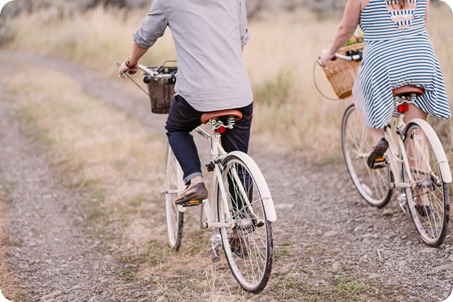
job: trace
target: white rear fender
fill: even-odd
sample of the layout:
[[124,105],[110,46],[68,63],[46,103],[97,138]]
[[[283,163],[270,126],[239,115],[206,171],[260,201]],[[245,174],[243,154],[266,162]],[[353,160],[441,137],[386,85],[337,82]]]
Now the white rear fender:
[[442,175],[442,178],[445,183],[452,183],[452,176],[450,167],[445,153],[441,143],[437,135],[432,127],[423,119],[416,118],[411,120],[406,127],[408,127],[412,124],[416,124],[422,128],[430,142],[432,146],[438,161],[439,168]]
[[233,151],[227,155],[233,155],[241,159],[246,165],[250,170],[250,171],[253,176],[255,181],[258,185],[259,192],[262,198],[263,205],[266,213],[267,220],[274,223],[277,219],[277,217],[272,197],[264,177],[261,171],[257,165],[251,157],[244,153],[239,151]]

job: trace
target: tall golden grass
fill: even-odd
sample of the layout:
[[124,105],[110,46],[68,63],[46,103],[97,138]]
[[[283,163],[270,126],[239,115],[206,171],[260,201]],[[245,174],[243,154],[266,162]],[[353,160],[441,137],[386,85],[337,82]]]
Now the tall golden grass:
[[[271,19],[255,20],[249,24],[252,34],[252,39],[245,49],[244,56],[253,83],[256,105],[255,122],[253,128],[255,140],[272,141],[266,148],[287,151],[297,149],[312,151],[325,161],[340,157],[340,124],[342,111],[352,100],[332,101],[324,99],[315,89],[313,78],[317,81],[324,93],[333,97],[334,94],[320,69],[316,67],[314,78],[313,70],[315,61],[323,49],[327,48],[340,19],[321,19],[306,10],[276,15]],[[78,62],[94,69],[112,72],[114,68],[113,62],[122,60],[128,56],[131,46],[132,34],[139,25],[146,11],[107,10],[99,7],[84,14],[50,19],[42,15],[24,16],[16,20],[17,34],[10,47],[60,57]],[[430,19],[429,32],[442,67],[449,96],[453,94],[453,51],[450,46],[453,40],[450,30],[453,24],[453,17],[446,5],[433,5]],[[152,48],[142,62],[149,65],[159,64],[165,60],[175,58],[174,46],[169,32]],[[433,122],[442,133],[447,149],[451,152],[453,148],[451,128],[452,122]]]

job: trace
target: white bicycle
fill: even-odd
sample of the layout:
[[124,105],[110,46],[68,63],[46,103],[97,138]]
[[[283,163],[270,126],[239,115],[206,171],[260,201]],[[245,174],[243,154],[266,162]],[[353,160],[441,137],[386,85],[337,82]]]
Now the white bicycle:
[[[349,174],[358,192],[368,204],[380,208],[385,206],[390,201],[394,189],[398,190],[398,198],[399,204],[405,213],[410,213],[416,228],[424,242],[431,246],[437,247],[442,244],[447,234],[450,210],[450,200],[448,184],[452,182],[451,172],[445,152],[437,135],[433,129],[425,120],[416,118],[405,124],[403,119],[409,103],[413,103],[418,95],[424,93],[423,89],[413,86],[404,86],[393,90],[395,106],[394,120],[385,127],[385,137],[389,144],[389,148],[385,154],[384,159],[372,169],[368,167],[367,160],[374,143],[364,123],[362,116],[353,104],[346,109],[343,116],[341,129],[343,154]],[[356,53],[349,56],[337,54],[338,58],[346,60],[361,60],[361,53]]]
[[[235,278],[242,288],[253,293],[258,293],[264,289],[269,279],[272,267],[273,253],[272,223],[277,220],[273,200],[264,177],[259,168],[250,156],[242,152],[236,151],[226,153],[221,144],[221,134],[227,129],[233,128],[236,121],[242,118],[242,113],[237,110],[225,110],[202,114],[201,123],[208,125],[210,130],[206,131],[200,127],[196,128],[193,132],[210,141],[211,161],[206,165],[208,173],[212,176],[212,186],[210,190],[208,199],[202,202],[200,220],[202,229],[212,230],[211,242],[214,255],[213,262],[220,261],[219,248],[222,247],[231,270]],[[183,181],[183,173],[169,145],[168,147],[165,172],[165,180],[162,192],[165,196],[167,225],[170,247],[176,250],[180,247],[184,222],[184,214],[187,208],[193,205],[190,201],[185,206],[175,205],[174,200],[185,188]],[[145,82],[174,79],[175,75],[174,70],[161,68],[156,71],[141,65],[139,67],[145,74]]]

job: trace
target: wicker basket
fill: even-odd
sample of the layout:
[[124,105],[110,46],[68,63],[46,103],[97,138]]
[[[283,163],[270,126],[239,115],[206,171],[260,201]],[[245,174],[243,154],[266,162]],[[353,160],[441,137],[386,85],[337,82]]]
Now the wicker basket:
[[[159,114],[168,114],[170,109],[171,104],[175,93],[174,89],[176,78],[172,77],[174,78],[168,79],[151,79],[151,82],[147,84],[150,98],[151,106],[151,112]],[[162,74],[176,73],[178,67],[174,66],[166,66],[164,62],[164,65],[157,67],[149,67],[149,68]]]
[[[330,61],[327,69],[323,68],[324,71],[336,94],[339,99],[343,99],[348,97],[352,95],[352,89],[357,73],[360,63],[359,61],[348,61],[340,59],[335,59],[337,60]],[[362,51],[364,46],[363,42],[341,48],[338,53],[345,55],[349,51]]]

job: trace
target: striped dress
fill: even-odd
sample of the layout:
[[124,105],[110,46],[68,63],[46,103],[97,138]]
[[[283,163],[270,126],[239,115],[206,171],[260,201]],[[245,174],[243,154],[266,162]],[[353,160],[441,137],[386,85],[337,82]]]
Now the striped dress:
[[[356,100],[364,113],[367,126],[371,128],[384,128],[391,119],[394,108],[392,89],[405,85],[415,85],[425,89],[425,94],[417,98],[416,105],[425,112],[431,115],[446,119],[451,116],[444,83],[440,67],[427,34],[424,21],[426,6],[426,0],[411,0],[408,6],[401,10],[398,5],[392,5],[393,0],[370,0],[366,8],[360,14],[360,26],[364,33],[365,46],[363,53],[363,59],[358,74],[353,93]],[[361,99],[365,104],[359,104]]]

